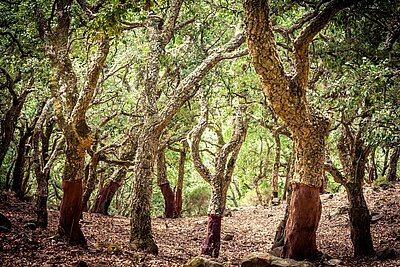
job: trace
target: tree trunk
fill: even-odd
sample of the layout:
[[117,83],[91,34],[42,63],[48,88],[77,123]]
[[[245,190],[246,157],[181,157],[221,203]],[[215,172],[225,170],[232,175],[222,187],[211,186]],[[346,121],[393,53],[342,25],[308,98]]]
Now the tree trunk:
[[164,214],[165,218],[175,218],[176,216],[175,205],[175,195],[167,179],[167,175],[165,155],[165,148],[160,148],[157,154],[157,183],[161,190],[164,200],[165,207],[164,208]]
[[285,230],[285,239],[283,251],[283,256],[295,259],[295,260],[308,259],[312,260],[317,258],[316,233],[321,215],[322,206],[320,201],[318,188],[305,185],[298,183],[292,183],[292,192],[289,211],[289,215]]
[[281,145],[280,141],[280,137],[279,133],[275,131],[273,134],[274,139],[275,143],[275,153],[273,169],[272,171],[271,178],[272,198],[278,198],[278,189],[279,191],[278,182],[279,175],[280,161]]
[[382,169],[381,176],[385,176],[386,174],[387,169],[388,167],[388,163],[389,153],[390,149],[388,147],[385,151],[384,147],[383,150],[385,157],[384,155],[383,165]]
[[[283,195],[282,199],[284,200],[288,199],[287,204],[290,203],[290,196],[291,191],[290,184],[290,180],[291,180],[293,175],[293,171],[294,159],[295,159],[294,155],[294,151],[291,152],[293,153],[291,153],[287,163],[286,173],[284,189]],[[289,194],[289,197],[286,196],[288,196]]]
[[26,156],[28,152],[28,140],[32,134],[32,130],[27,127],[26,132],[21,132],[21,136],[19,142],[17,152],[17,156],[13,173],[13,181],[11,190],[16,193],[17,198],[21,198],[24,196],[23,183],[25,171]]
[[369,158],[368,175],[368,182],[371,183],[377,178],[377,171],[375,157],[376,151],[376,147],[374,147],[371,151]]
[[321,213],[321,205],[319,194],[323,172],[325,138],[328,134],[329,122],[323,115],[309,105],[306,98],[306,91],[310,66],[308,48],[314,38],[328,23],[333,16],[340,10],[352,4],[352,1],[335,2],[320,10],[316,16],[301,30],[293,45],[294,49],[295,69],[294,75],[286,72],[279,55],[269,15],[270,9],[268,0],[246,0],[244,3],[247,40],[252,62],[261,81],[267,99],[277,115],[284,121],[291,131],[295,146],[295,152],[296,158],[294,167],[293,188],[288,221],[285,232],[283,256],[287,258],[300,259],[313,259],[317,258],[316,233]]
[[99,158],[100,154],[94,153],[89,164],[89,171],[87,180],[85,185],[85,189],[83,194],[83,198],[82,202],[83,206],[82,212],[86,212],[89,210],[90,204],[90,197],[95,188],[95,184],[97,179],[97,166],[99,162]]
[[153,254],[158,254],[158,248],[153,238],[151,226],[150,208],[151,204],[152,186],[153,170],[157,149],[159,145],[159,135],[154,128],[148,125],[144,125],[144,126],[138,140],[138,149],[136,155],[134,170],[135,178],[133,182],[132,191],[131,214],[131,222],[130,243],[134,249],[147,251]]
[[75,180],[65,180],[65,178],[62,182],[63,194],[62,200],[60,208],[60,212],[59,233],[67,237],[68,241],[70,245],[87,245],[86,240],[81,229],[80,230],[79,222],[81,214],[82,206],[82,196],[83,192],[81,179]]
[[351,238],[354,250],[354,256],[357,257],[369,256],[374,254],[374,250],[370,230],[370,217],[368,208],[363,195],[363,186],[368,155],[371,148],[365,145],[362,136],[364,129],[360,126],[357,132],[353,132],[353,131],[346,122],[342,126],[340,138],[337,145],[340,160],[343,168],[344,178],[340,179],[345,187],[350,205],[350,213],[349,211],[350,220]]
[[[110,178],[110,182],[103,188],[104,179],[100,179],[99,188],[95,201],[92,208],[91,212],[103,214],[108,216],[108,209],[111,202],[116,192],[120,188],[124,181],[126,177],[127,171],[127,167],[123,166],[116,169],[113,173]],[[135,136],[129,138],[125,144],[120,148],[119,153],[119,158],[124,161],[133,161],[135,158],[137,147],[137,133],[131,129],[129,129],[126,134],[126,136]]]
[[[287,222],[289,215],[289,210],[290,206],[289,204],[291,200],[291,190],[290,185],[287,191],[287,205],[286,205],[284,217],[278,226],[276,231],[275,234],[274,241],[272,247],[272,249],[278,247],[282,247],[284,244],[285,230]],[[287,175],[287,182],[290,182],[290,179]]]
[[373,255],[374,251],[373,244],[370,231],[370,214],[362,191],[362,187],[355,185],[350,185],[350,184],[346,186],[346,190],[350,205],[350,209],[349,214],[350,220],[351,240],[353,245],[354,251],[354,256],[357,257],[368,256]]
[[205,255],[208,255],[212,257],[217,258],[219,255],[221,235],[221,224],[222,216],[220,215],[208,215],[208,222],[207,233],[206,238],[202,245],[201,253]]
[[17,77],[13,78],[11,76],[6,70],[0,67],[0,71],[6,76],[6,81],[5,85],[8,89],[11,95],[12,99],[11,104],[4,116],[1,120],[0,127],[0,168],[1,168],[5,157],[11,142],[13,138],[18,118],[19,117],[27,96],[31,92],[30,88],[33,82],[33,78],[28,84],[28,88],[26,89],[18,96],[15,90],[16,83],[18,83],[21,79],[18,74]]
[[393,181],[391,182],[397,181],[397,165],[399,160],[400,154],[400,147],[398,146],[395,148],[394,148],[393,152],[390,158],[389,164],[388,175],[387,177],[388,181]]
[[[120,184],[114,181],[110,181],[109,183],[102,188],[99,192],[95,201],[91,212],[95,213],[99,213],[104,215],[108,215],[108,209],[111,203],[113,197],[120,186]],[[126,170],[125,173],[126,175]]]
[[187,142],[183,140],[183,148],[180,152],[180,156],[178,170],[178,176],[175,193],[175,207],[176,217],[180,217],[181,216],[182,208],[182,202],[183,204],[182,197],[183,186],[185,171],[185,163],[187,147]]
[[[44,121],[47,116],[49,107],[51,102],[49,100],[44,110],[35,127],[35,130],[33,136],[33,147],[34,151],[33,156],[34,161],[33,165],[37,182],[36,205],[37,223],[39,227],[47,228],[48,224],[48,216],[47,205],[49,188],[48,190],[48,184],[50,177],[50,169],[61,148],[63,141],[59,142],[56,139],[50,159],[48,154],[50,138],[52,134],[54,123],[53,119],[49,120],[46,126],[46,130],[43,135],[42,129]],[[41,139],[41,152],[39,145],[39,139]]]
[[160,187],[164,200],[165,207],[164,214],[165,218],[175,218],[177,217],[175,209],[175,196],[173,191],[169,183],[170,182],[167,182],[158,186]]
[[121,167],[116,170],[115,170],[110,179],[110,182],[103,187],[98,187],[100,188],[95,201],[92,208],[91,212],[95,213],[99,213],[104,215],[108,215],[108,209],[113,197],[118,189],[121,185],[122,182],[125,178],[127,173],[127,169],[125,167]]

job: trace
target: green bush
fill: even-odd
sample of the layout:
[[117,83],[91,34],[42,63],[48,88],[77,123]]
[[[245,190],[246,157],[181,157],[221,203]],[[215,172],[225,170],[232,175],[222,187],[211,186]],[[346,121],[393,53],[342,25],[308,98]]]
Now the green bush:
[[183,210],[182,212],[183,216],[202,216],[207,214],[207,210],[210,196],[210,190],[208,186],[203,185],[199,185],[192,188],[188,188],[188,189],[183,197],[183,202],[184,200],[183,206]]
[[389,182],[385,176],[381,176],[379,175],[377,179],[373,181],[373,185],[376,189],[377,187],[388,188],[392,186],[390,185],[392,185],[390,181]]
[[[240,199],[240,206],[256,206],[260,204],[258,199],[257,194],[255,189],[251,189],[246,193],[242,199]],[[269,204],[271,197],[271,192],[269,187],[266,187],[260,186],[260,192],[262,197],[263,203],[261,203],[261,205],[266,206]]]

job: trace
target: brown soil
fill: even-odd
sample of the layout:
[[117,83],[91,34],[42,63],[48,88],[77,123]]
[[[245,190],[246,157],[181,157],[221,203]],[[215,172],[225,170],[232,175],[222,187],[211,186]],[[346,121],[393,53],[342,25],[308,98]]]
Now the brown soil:
[[[88,242],[87,248],[69,246],[56,237],[59,211],[49,211],[49,226],[48,230],[32,229],[35,217],[34,204],[27,202],[19,202],[9,193],[2,193],[0,197],[0,212],[11,220],[13,227],[10,233],[0,233],[0,266],[181,266],[189,259],[199,254],[202,242],[206,234],[207,217],[168,219],[157,218],[152,221],[154,235],[159,248],[159,256],[133,252],[129,247],[129,219],[117,216],[113,217],[95,214],[85,213],[81,226]],[[222,240],[220,254],[217,260],[227,266],[237,266],[245,255],[255,251],[267,252],[271,247],[276,227],[283,216],[285,205],[281,205],[269,208],[257,207],[246,207],[231,211],[233,216],[222,218],[222,238],[233,234],[233,240]],[[400,258],[381,261],[375,257],[364,259],[353,259],[352,248],[349,236],[349,220],[346,211],[347,200],[345,193],[321,195],[323,210],[319,229],[317,235],[317,246],[324,253],[341,261],[341,266],[400,266]],[[381,219],[371,225],[375,250],[386,247],[395,249],[399,255],[400,249],[400,184],[396,184],[393,188],[373,190],[370,186],[365,188],[365,193],[371,213]],[[324,263],[318,262],[317,266]]]

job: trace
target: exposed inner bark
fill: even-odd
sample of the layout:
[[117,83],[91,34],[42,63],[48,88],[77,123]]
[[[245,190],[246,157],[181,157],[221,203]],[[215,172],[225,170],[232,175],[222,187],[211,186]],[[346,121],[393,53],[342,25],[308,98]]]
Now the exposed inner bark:
[[208,218],[208,222],[207,235],[205,240],[202,245],[202,249],[201,252],[202,254],[217,258],[219,255],[220,245],[221,225],[221,221],[222,217],[219,215],[209,215]]
[[321,215],[322,208],[319,195],[319,188],[315,187],[312,187],[297,183],[292,183],[292,193],[291,197],[289,215],[285,231],[286,233],[285,238],[285,242],[283,250],[283,257],[290,258],[297,260],[302,260],[306,259],[313,260],[317,258],[316,233]]
[[102,188],[98,194],[93,206],[92,211],[94,213],[98,213],[106,215],[108,215],[108,209],[111,203],[113,197],[118,189],[120,185],[117,183],[113,181],[111,181],[111,182]]
[[175,205],[175,195],[168,181],[167,176],[167,169],[165,155],[165,147],[161,147],[163,148],[160,148],[157,154],[157,180],[158,186],[159,186],[163,196],[165,206],[164,209],[164,216],[167,218],[175,218],[176,216]]
[[175,198],[174,193],[168,181],[167,183],[160,185],[159,186],[163,195],[165,206],[165,212],[164,216],[167,218],[174,218],[176,217],[175,204]]
[[82,196],[83,192],[81,180],[63,180],[62,185],[64,194],[61,202],[60,211],[59,234],[64,235],[67,239],[70,245],[87,245],[86,240],[80,228],[79,223],[81,213],[82,203]]

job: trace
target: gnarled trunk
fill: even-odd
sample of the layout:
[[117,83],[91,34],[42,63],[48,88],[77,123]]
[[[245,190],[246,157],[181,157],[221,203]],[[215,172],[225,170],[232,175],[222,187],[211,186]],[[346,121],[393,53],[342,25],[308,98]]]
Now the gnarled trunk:
[[269,15],[270,11],[268,0],[246,0],[244,3],[247,40],[252,62],[261,81],[267,99],[277,115],[282,119],[291,131],[295,145],[296,158],[294,168],[293,188],[288,221],[285,231],[283,257],[298,259],[313,259],[317,257],[316,233],[321,213],[321,206],[319,194],[323,172],[325,138],[328,132],[329,125],[328,121],[308,104],[306,97],[306,91],[310,66],[308,47],[313,39],[328,23],[333,16],[340,10],[352,4],[354,1],[347,1],[331,2],[322,9],[318,13],[300,32],[293,44],[294,61],[295,73],[286,73],[278,52]]
[[208,213],[209,218],[206,238],[202,245],[201,253],[213,257],[218,257],[220,248],[221,219],[225,209],[227,193],[232,178],[235,165],[241,146],[244,141],[247,131],[247,119],[243,117],[242,111],[242,107],[238,107],[234,127],[233,133],[229,142],[225,143],[222,137],[218,140],[220,146],[215,155],[214,165],[215,173],[211,173],[207,166],[203,163],[200,156],[199,147],[202,135],[208,124],[208,108],[206,98],[202,97],[201,116],[197,125],[189,132],[187,140],[191,151],[194,165],[196,169],[203,178],[207,182],[211,185],[212,192],[209,204]]
[[370,148],[364,144],[362,137],[363,128],[359,127],[358,131],[354,132],[345,121],[342,126],[340,138],[337,146],[341,163],[343,169],[343,173],[337,169],[329,159],[325,166],[325,170],[331,173],[335,181],[345,186],[350,206],[350,210],[349,214],[350,218],[351,239],[354,249],[354,256],[358,257],[373,255],[374,251],[370,229],[370,216],[368,208],[363,195],[363,186],[367,159]]

